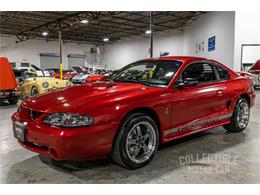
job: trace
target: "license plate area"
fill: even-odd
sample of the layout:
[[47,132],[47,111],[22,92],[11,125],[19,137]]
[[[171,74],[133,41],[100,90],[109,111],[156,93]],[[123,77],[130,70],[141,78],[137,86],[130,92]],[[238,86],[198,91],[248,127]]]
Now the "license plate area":
[[18,139],[20,141],[24,143],[25,141],[26,143],[26,129],[27,125],[24,124],[19,122],[15,122],[13,125],[13,129],[14,137]]

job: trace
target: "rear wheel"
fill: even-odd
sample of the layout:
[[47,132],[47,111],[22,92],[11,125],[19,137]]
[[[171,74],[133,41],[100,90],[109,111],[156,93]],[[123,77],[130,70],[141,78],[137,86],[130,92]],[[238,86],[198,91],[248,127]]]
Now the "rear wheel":
[[37,88],[36,87],[32,87],[31,92],[31,96],[34,96],[39,94],[39,92]]
[[244,130],[247,126],[249,122],[250,114],[250,109],[248,101],[244,98],[240,98],[237,103],[234,110],[231,120],[231,123],[224,125],[224,128],[229,131],[232,132],[240,132]]
[[114,162],[126,168],[131,169],[135,169],[140,168],[146,165],[151,162],[158,147],[159,139],[158,128],[155,122],[152,118],[147,115],[140,113],[133,113],[126,117],[126,118],[120,126],[118,133],[114,141],[112,154],[111,156]]

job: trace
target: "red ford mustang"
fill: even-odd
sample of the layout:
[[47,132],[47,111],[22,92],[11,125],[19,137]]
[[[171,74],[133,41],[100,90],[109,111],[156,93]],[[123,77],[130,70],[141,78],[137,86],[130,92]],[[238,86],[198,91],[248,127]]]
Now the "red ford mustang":
[[135,169],[147,165],[152,159],[157,149],[158,145],[179,138],[214,127],[221,126],[231,132],[242,132],[249,124],[250,108],[254,105],[255,95],[252,80],[248,77],[240,76],[228,68],[216,61],[193,57],[162,57],[154,59],[146,59],[131,64],[123,68],[105,81],[70,87],[23,100],[18,110],[12,117],[14,128],[14,135],[25,148],[38,153],[46,154],[57,160],[76,160],[97,159],[111,157],[114,162],[129,169]]

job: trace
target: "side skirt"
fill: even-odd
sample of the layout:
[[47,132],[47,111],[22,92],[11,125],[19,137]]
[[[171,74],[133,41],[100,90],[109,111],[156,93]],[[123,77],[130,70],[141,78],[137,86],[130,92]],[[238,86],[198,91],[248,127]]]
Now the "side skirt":
[[231,122],[230,119],[230,118],[226,119],[225,119],[216,123],[211,124],[197,129],[191,130],[187,129],[182,131],[184,132],[182,133],[176,133],[178,132],[168,135],[163,135],[162,138],[162,143],[164,143],[181,138],[194,134],[200,132],[204,131],[221,126],[226,125],[224,124],[229,124]]

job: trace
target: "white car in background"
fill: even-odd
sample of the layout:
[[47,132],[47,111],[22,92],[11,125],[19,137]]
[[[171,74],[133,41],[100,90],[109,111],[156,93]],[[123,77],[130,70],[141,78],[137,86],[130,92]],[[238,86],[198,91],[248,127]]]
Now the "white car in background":
[[71,80],[72,83],[75,84],[84,84],[87,78],[91,75],[93,74],[89,73],[88,72],[88,71],[84,69],[84,67],[79,66],[77,67],[72,67],[72,69],[78,73],[78,74],[74,76]]
[[17,67],[13,68],[16,69],[20,71],[25,71],[29,73],[35,73],[35,69],[28,67]]

